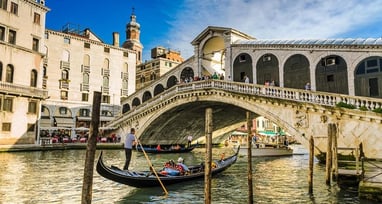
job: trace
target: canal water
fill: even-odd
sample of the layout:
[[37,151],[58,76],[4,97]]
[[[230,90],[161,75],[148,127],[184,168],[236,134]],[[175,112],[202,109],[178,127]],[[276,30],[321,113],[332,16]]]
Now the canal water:
[[[0,203],[81,203],[82,184],[86,150],[55,150],[57,151],[0,153]],[[253,185],[254,203],[292,204],[301,203],[347,203],[351,204],[366,203],[374,203],[371,201],[359,200],[356,187],[341,188],[337,186],[326,186],[325,181],[325,166],[320,164],[316,161],[314,165],[313,195],[308,195],[308,155],[295,155],[290,157],[258,158],[253,158]],[[92,203],[148,203],[152,204],[161,203],[204,203],[204,180],[200,180],[167,186],[168,196],[164,199],[162,188],[139,189],[114,182],[101,177],[94,169]],[[224,172],[213,178],[211,199],[213,203],[247,203],[248,194],[247,185],[247,157],[240,157],[236,163]],[[194,149],[191,153],[154,155],[149,153],[150,160],[157,169],[161,168],[164,162],[170,159],[176,160],[180,156],[184,158],[186,164],[196,164],[204,161],[204,149]],[[122,167],[124,162],[124,150],[103,150],[105,163]],[[142,153],[133,152],[132,161],[129,169],[138,170],[148,170],[147,161]],[[226,148],[213,148],[213,158],[218,159],[223,152],[227,155],[231,154],[233,150]],[[96,155],[96,161],[100,152],[98,149]]]

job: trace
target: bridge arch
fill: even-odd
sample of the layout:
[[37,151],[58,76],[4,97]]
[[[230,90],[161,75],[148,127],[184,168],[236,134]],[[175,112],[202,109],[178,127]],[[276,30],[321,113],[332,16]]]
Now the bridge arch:
[[165,90],[163,85],[161,84],[157,84],[154,89],[154,95],[153,93],[154,97],[159,94],[163,92]]
[[132,107],[135,107],[141,104],[140,99],[137,97],[135,97],[132,102]]
[[252,57],[247,53],[239,53],[235,58],[233,64],[233,75],[232,77],[233,81],[240,82],[244,82],[244,77],[246,74],[249,78],[250,83],[253,83],[253,72]]
[[361,96],[377,97],[380,98],[382,97],[382,57],[378,56],[369,56],[358,63],[354,72],[355,94]]
[[184,67],[186,68],[182,69],[180,76],[181,81],[190,81],[190,78],[192,82],[194,78],[194,72],[192,68],[190,67]]
[[303,89],[306,83],[311,81],[310,76],[309,59],[308,61],[307,57],[301,54],[294,54],[287,59],[284,65],[283,79],[284,83],[284,87],[291,88]]
[[123,104],[122,109],[122,114],[123,114],[127,112],[131,110],[129,109],[131,109],[129,104],[127,103],[125,104]]
[[167,79],[167,89],[172,87],[176,85],[179,81],[176,76],[173,75],[171,76]]
[[256,68],[256,84],[260,84],[264,85],[268,80],[270,82],[274,80],[275,84],[275,85],[279,85],[280,80],[279,75],[280,70],[279,69],[279,62],[277,58],[274,54],[270,53],[265,54],[261,55],[257,61]]
[[150,91],[145,91],[143,94],[142,99],[142,103],[143,103],[148,100],[152,98],[152,93],[151,95]]
[[316,79],[315,77],[316,90],[319,91],[338,93],[343,94],[349,94],[348,85],[348,79],[347,64],[345,60],[341,56],[335,55],[329,55],[321,58],[321,59],[316,65],[315,73]]

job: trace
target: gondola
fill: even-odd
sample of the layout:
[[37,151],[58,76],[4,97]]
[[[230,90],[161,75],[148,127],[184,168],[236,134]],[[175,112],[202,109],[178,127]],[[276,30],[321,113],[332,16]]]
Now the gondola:
[[[123,184],[139,188],[153,187],[160,186],[158,179],[154,173],[150,171],[126,171],[119,168],[113,165],[109,167],[104,164],[102,156],[102,150],[98,159],[96,168],[97,172],[103,177],[110,180]],[[189,166],[189,171],[183,175],[179,175],[173,176],[168,174],[164,174],[163,171],[158,171],[157,173],[163,185],[167,185],[189,181],[197,179],[204,178],[205,174],[204,169],[204,163],[199,165]],[[212,164],[211,174],[215,175],[222,172],[228,168],[236,162],[238,153],[240,148],[240,146],[234,155],[228,157],[221,160],[213,161]]]
[[[179,149],[171,148],[170,146],[163,148],[159,150],[155,147],[149,146],[142,146],[144,151],[147,153],[159,154],[166,153],[184,153],[192,151],[196,146],[197,145],[191,145],[193,146],[185,147],[179,147]],[[142,152],[142,149],[140,145],[139,145],[134,149],[140,152]]]

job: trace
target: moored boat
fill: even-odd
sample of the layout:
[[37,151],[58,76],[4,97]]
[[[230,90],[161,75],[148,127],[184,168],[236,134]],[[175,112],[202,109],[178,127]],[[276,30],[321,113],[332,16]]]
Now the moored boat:
[[[103,161],[103,152],[101,152],[98,160],[96,169],[99,174],[105,178],[123,184],[139,188],[151,187],[160,186],[160,183],[154,172],[148,171],[126,171],[119,168],[115,166],[107,166]],[[165,174],[161,171],[157,171],[156,175],[157,174],[164,185],[168,185],[178,183],[204,178],[205,174],[204,169],[204,163],[187,167],[190,170],[184,174],[180,175],[175,175]],[[228,168],[236,162],[238,153],[240,149],[240,146],[235,154],[229,157],[219,160],[213,161],[212,165],[211,174],[215,175],[222,172]]]
[[[162,145],[160,148],[151,146],[149,145],[142,145],[142,148],[139,144],[135,149],[140,152],[144,152],[142,151],[144,150],[146,153],[155,153],[159,154],[166,153],[184,153],[192,151],[196,146],[197,145],[192,145],[187,147],[181,146],[167,146],[169,147]],[[143,148],[143,150],[141,149]]]
[[[287,146],[275,146],[257,145],[259,146],[253,145],[251,149],[251,153],[252,157],[272,156],[289,156],[293,155],[293,149],[292,149]],[[248,147],[246,146],[241,146],[239,153],[240,155],[244,155],[247,156],[248,154]]]

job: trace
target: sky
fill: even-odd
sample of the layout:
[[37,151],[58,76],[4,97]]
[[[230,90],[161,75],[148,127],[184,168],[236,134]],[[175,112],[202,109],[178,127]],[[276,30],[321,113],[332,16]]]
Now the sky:
[[106,1],[94,0],[46,0],[45,5],[50,9],[46,17],[46,28],[48,29],[60,31],[64,25],[69,23],[83,29],[88,28],[106,43],[112,44],[112,32],[120,32],[120,45],[125,41],[126,37],[125,29],[134,8],[136,19],[141,27],[140,40],[144,47],[143,52],[143,60],[150,60],[151,49],[157,46],[161,46],[174,50],[180,51],[183,58],[187,59],[193,55],[193,47],[190,42],[208,26],[216,26],[236,29],[258,39],[293,39],[360,38],[382,38],[382,0],[376,0],[110,0]]

